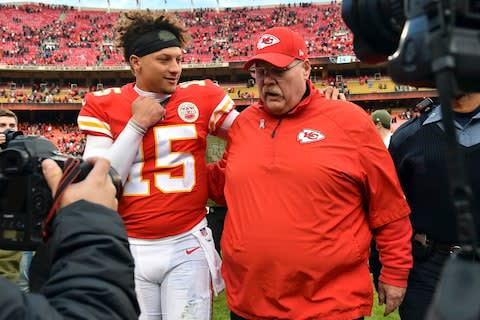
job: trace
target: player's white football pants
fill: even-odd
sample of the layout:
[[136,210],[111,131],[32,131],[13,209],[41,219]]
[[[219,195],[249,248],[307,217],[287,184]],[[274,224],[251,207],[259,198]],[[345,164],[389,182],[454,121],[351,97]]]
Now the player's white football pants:
[[[136,292],[141,311],[140,320],[178,320],[182,319],[191,320],[211,320],[212,300],[211,277],[209,268],[203,248],[199,245],[199,240],[190,232],[157,240],[149,240],[130,238],[130,247],[135,263],[135,280]],[[202,221],[199,225],[192,229],[207,233],[206,221]]]

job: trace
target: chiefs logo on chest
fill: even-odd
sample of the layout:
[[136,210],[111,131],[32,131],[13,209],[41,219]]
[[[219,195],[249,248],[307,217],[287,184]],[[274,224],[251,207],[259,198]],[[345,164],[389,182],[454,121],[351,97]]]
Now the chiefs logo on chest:
[[319,141],[324,139],[326,137],[322,133],[316,130],[310,129],[303,129],[302,131],[297,134],[297,141],[301,143],[310,143]]

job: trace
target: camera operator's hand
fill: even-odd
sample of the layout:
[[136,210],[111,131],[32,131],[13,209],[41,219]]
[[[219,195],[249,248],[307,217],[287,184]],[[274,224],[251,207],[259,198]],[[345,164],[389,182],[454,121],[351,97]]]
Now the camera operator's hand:
[[398,286],[389,285],[379,280],[378,287],[378,296],[379,304],[381,305],[385,304],[384,316],[386,316],[395,310],[402,302],[406,292],[406,288],[396,287]]
[[[104,206],[117,211],[118,202],[115,196],[116,190],[109,175],[110,163],[108,160],[100,158],[92,158],[87,161],[94,165],[87,177],[82,181],[72,184],[66,188],[59,204],[59,209],[80,200],[84,200]],[[61,169],[54,160],[46,159],[42,163],[43,174],[51,190],[53,195],[55,194],[63,174]]]
[[6,141],[6,137],[5,133],[0,133],[0,145],[4,144]]
[[147,129],[159,122],[165,115],[165,108],[159,103],[155,100],[151,98],[147,97],[137,97],[132,104],[132,118],[141,126],[146,129]]
[[328,86],[319,90],[319,91],[324,94],[325,98],[332,100],[347,100],[345,94],[340,92],[339,89],[332,86]]

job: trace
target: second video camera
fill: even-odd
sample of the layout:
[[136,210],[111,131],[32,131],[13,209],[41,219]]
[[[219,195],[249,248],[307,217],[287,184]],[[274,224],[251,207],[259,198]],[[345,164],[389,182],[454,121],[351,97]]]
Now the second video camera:
[[[60,153],[50,141],[42,137],[34,136],[24,136],[21,131],[8,131],[4,133],[6,137],[6,142],[2,147],[0,154],[0,248],[14,250],[35,250],[42,241],[41,233],[44,221],[52,205],[52,194],[42,173],[41,162],[48,158],[54,160],[63,169],[67,159],[73,157]],[[82,160],[80,166],[81,172],[74,182],[82,181],[88,174],[93,166]],[[110,175],[119,195],[121,188],[121,179],[115,171],[111,168]]]
[[419,87],[436,87],[433,73],[443,68],[451,68],[454,72],[458,88],[464,92],[480,92],[480,83],[477,78],[480,71],[480,2],[476,0],[463,0],[449,1],[425,0],[342,0],[342,18],[354,34],[354,50],[356,55],[362,62],[373,64],[388,61],[389,73],[394,82]]

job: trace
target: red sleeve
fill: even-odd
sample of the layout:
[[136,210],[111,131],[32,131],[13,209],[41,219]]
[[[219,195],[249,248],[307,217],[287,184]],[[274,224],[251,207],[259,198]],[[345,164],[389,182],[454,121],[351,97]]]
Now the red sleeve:
[[208,188],[209,198],[218,204],[226,205],[226,201],[224,193],[225,181],[225,173],[227,165],[229,151],[229,147],[231,144],[232,138],[235,134],[235,122],[232,127],[228,130],[228,134],[226,143],[222,158],[220,160],[207,164],[207,172]]
[[411,246],[412,228],[408,215],[395,221],[389,223],[375,230],[377,247],[380,254],[380,261],[382,265],[382,268],[379,280],[387,284],[405,288],[407,287],[407,283],[409,272],[413,264],[413,259],[411,253]]
[[207,164],[207,170],[208,190],[209,198],[213,200],[216,204],[226,205],[226,202],[224,194],[225,176],[225,165],[226,167],[225,151],[223,158],[215,162]]
[[360,157],[364,174],[364,192],[368,207],[368,220],[371,228],[375,229],[404,217],[407,217],[411,211],[406,200],[397,175],[393,161],[390,154],[381,140],[374,127],[370,123],[364,129],[364,141],[360,153]]
[[110,103],[108,100],[105,104],[105,100],[109,97],[99,96],[95,96],[95,93],[87,93],[82,103],[82,107],[80,111],[78,116],[77,121],[78,126],[82,133],[90,135],[113,137],[109,123],[109,119],[105,111],[106,107],[105,105],[109,105]]

